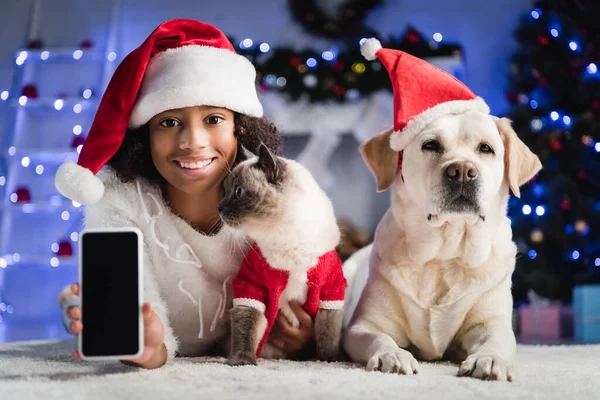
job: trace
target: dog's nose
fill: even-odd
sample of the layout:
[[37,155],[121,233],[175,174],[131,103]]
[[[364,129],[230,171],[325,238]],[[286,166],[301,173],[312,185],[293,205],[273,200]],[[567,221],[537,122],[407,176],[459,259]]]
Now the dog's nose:
[[465,183],[470,181],[476,179],[478,175],[478,171],[476,167],[473,163],[469,162],[455,162],[448,166],[446,170],[446,174],[449,179]]

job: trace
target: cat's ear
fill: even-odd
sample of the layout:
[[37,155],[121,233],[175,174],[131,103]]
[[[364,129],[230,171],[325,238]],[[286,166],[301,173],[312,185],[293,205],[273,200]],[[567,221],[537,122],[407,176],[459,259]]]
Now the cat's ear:
[[242,153],[241,154],[243,155],[242,160],[246,160],[258,157],[244,146],[242,145],[240,145],[241,149],[240,149]]
[[280,168],[279,162],[276,156],[269,150],[267,146],[261,143],[258,149],[258,158],[257,167],[264,172],[269,182],[274,184],[279,182],[281,177]]

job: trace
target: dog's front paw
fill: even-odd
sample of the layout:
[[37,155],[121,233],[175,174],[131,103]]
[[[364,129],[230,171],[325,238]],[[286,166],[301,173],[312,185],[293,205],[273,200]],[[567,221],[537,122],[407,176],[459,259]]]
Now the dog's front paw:
[[463,361],[458,372],[458,376],[469,376],[480,379],[485,380],[512,381],[512,378],[509,366],[507,362],[498,357],[487,355],[481,355],[473,354]]
[[255,355],[251,353],[247,352],[238,352],[232,355],[228,358],[226,363],[231,366],[257,365],[257,360]]
[[402,349],[398,349],[393,351],[384,351],[376,353],[369,361],[366,368],[370,371],[378,371],[386,373],[394,373],[408,375],[418,374],[419,372],[418,362],[410,352]]

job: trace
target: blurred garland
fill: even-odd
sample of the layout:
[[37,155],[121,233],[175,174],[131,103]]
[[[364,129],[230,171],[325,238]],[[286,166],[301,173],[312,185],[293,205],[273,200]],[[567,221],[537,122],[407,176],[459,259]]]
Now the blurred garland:
[[[356,101],[362,97],[383,89],[391,90],[388,72],[379,61],[367,62],[361,54],[358,40],[347,42],[343,50],[332,48],[321,53],[314,50],[297,51],[290,47],[271,48],[265,43],[255,43],[248,38],[238,43],[230,38],[238,53],[246,56],[255,65],[257,72],[257,82],[259,89],[264,92],[277,92],[287,95],[291,101],[299,100],[304,94],[312,103],[331,101],[339,102]],[[420,58],[448,56],[461,56],[462,48],[459,44],[443,43],[426,40],[421,33],[409,26],[402,36],[381,39],[383,47],[401,50]]]
[[382,0],[348,0],[338,6],[339,13],[337,17],[332,17],[326,14],[319,6],[317,0],[290,0],[289,5],[293,18],[298,22],[310,33],[320,35],[329,38],[338,38],[356,32],[358,28],[372,9],[382,4]]

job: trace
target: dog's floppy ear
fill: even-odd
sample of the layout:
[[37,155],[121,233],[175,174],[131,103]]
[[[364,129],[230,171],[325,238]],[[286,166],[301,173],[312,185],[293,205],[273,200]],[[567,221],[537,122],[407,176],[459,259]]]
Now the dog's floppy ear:
[[360,145],[359,150],[365,162],[371,171],[375,178],[377,183],[377,192],[382,192],[386,190],[392,185],[397,173],[399,157],[399,153],[390,147],[390,137],[393,131],[393,127],[367,140]]
[[505,167],[505,173],[511,190],[516,197],[520,197],[520,187],[536,175],[541,170],[542,165],[539,159],[525,144],[518,136],[511,126],[511,121],[506,118],[497,118],[496,124],[504,142],[505,152],[505,157],[504,161]]

